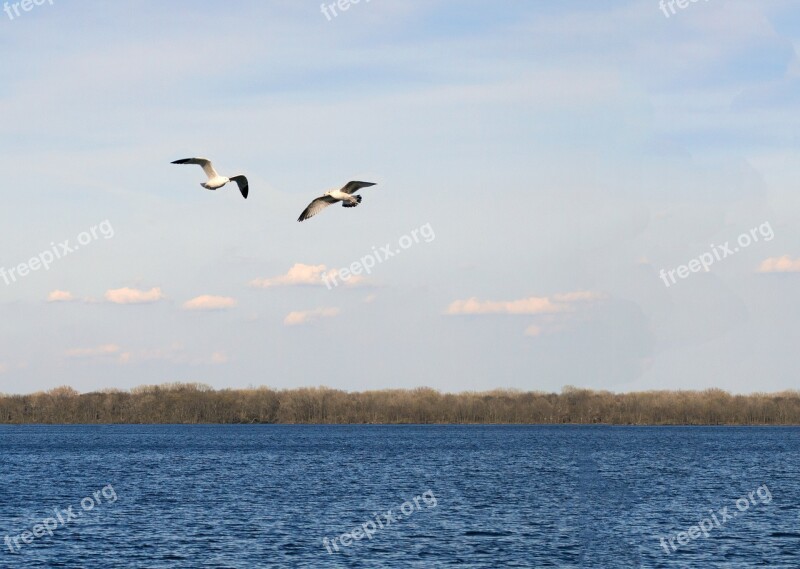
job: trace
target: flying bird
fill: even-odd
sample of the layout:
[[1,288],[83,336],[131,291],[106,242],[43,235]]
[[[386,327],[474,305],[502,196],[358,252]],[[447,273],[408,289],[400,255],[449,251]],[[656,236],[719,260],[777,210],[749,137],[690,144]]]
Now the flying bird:
[[375,183],[356,181],[351,181],[338,190],[332,190],[313,200],[303,212],[297,220],[301,222],[315,215],[330,205],[339,202],[343,202],[343,207],[348,208],[357,206],[362,200],[362,196],[352,195],[360,189],[376,185]]
[[212,164],[208,159],[202,158],[187,158],[172,162],[172,164],[193,164],[201,166],[208,178],[207,182],[201,184],[202,187],[211,190],[216,190],[224,186],[231,181],[237,184],[242,195],[245,199],[248,197],[249,187],[247,178],[243,175],[239,175],[231,177],[220,176],[214,168]]

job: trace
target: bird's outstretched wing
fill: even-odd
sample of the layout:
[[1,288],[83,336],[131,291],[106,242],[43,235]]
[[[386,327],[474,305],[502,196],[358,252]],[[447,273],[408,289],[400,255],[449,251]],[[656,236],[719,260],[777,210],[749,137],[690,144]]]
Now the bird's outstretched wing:
[[359,181],[350,181],[340,190],[343,192],[351,195],[360,189],[377,185],[374,183]]
[[202,158],[188,158],[184,159],[178,160],[172,162],[172,164],[193,164],[200,165],[209,179],[210,180],[219,176],[212,164],[208,159]]
[[315,215],[328,206],[339,201],[329,196],[324,195],[312,201],[302,213],[298,219],[299,223]]
[[230,180],[236,182],[243,197],[247,200],[249,190],[249,186],[247,178],[243,175],[238,175],[230,178]]

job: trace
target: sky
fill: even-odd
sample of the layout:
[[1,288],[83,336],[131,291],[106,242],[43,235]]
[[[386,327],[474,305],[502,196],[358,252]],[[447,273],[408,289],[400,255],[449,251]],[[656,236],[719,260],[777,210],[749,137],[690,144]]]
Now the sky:
[[[4,202],[0,212],[0,393],[29,393],[68,384],[82,392],[172,382],[201,382],[217,388],[326,386],[346,390],[429,387],[452,392],[505,388],[557,392],[567,385],[615,391],[718,388],[741,393],[795,389],[800,315],[800,166],[800,10],[792,0],[710,0],[678,5],[649,0],[583,1],[362,0],[344,10],[314,1],[234,1],[116,2],[49,0],[0,12],[0,158]],[[371,181],[358,208],[331,207],[301,224],[296,218],[312,199],[351,180]],[[244,201],[234,185],[208,192],[199,166],[169,164],[193,155],[211,158],[222,175],[246,174],[251,196]]]

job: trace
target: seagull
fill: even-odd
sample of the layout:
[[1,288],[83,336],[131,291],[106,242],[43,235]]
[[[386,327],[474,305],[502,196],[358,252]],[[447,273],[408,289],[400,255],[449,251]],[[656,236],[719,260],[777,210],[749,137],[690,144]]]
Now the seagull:
[[242,195],[246,199],[248,196],[249,187],[247,178],[243,175],[239,175],[228,178],[218,174],[209,160],[204,158],[187,158],[172,162],[172,164],[193,164],[200,165],[205,173],[208,177],[208,181],[200,185],[208,190],[215,190],[220,188],[231,182],[236,182]]
[[329,191],[312,201],[299,217],[297,221],[301,222],[315,215],[330,205],[341,201],[344,208],[356,207],[362,200],[362,196],[356,196],[352,195],[360,189],[376,185],[375,183],[358,181],[350,181],[339,190],[333,190]]

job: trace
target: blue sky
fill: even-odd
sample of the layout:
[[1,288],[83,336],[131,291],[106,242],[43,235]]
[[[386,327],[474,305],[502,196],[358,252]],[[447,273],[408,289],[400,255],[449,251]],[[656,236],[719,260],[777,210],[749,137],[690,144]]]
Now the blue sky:
[[[0,266],[9,270],[107,220],[114,237],[102,235],[50,265],[0,287],[0,392],[28,392],[68,384],[82,391],[177,381],[198,381],[220,388],[253,385],[284,387],[325,385],[350,390],[429,386],[449,391],[502,388],[556,391],[566,384],[617,391],[719,387],[737,392],[794,389],[800,250],[798,175],[800,9],[790,1],[698,1],[666,17],[656,1],[473,2],[364,0],[328,20],[317,2],[68,2],[53,0],[12,18],[0,11],[0,151],[4,198]],[[345,267],[424,226],[433,234],[344,285],[328,289],[319,276]],[[353,178],[377,182],[356,210],[333,207],[300,225],[295,219],[312,198]],[[660,276],[766,223],[772,234],[666,287]],[[251,181],[251,197],[244,202],[234,186],[213,193],[200,187],[201,169],[169,163],[188,156],[207,156],[224,174],[245,173]]]

